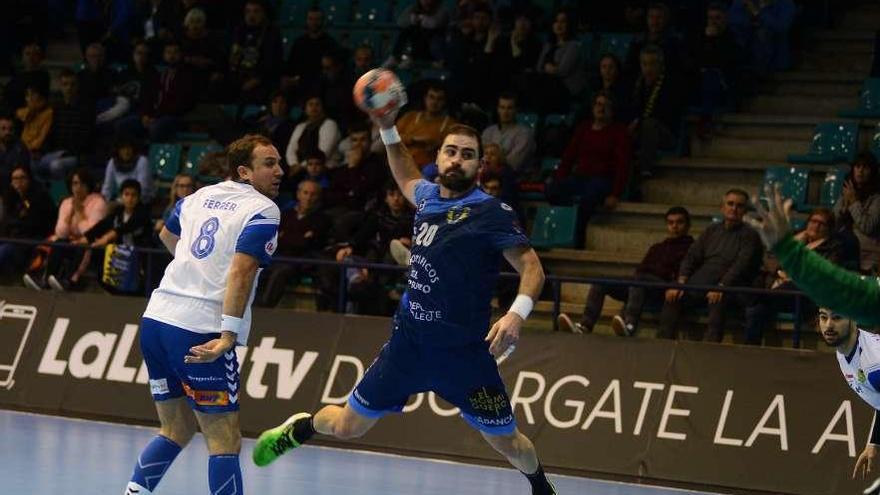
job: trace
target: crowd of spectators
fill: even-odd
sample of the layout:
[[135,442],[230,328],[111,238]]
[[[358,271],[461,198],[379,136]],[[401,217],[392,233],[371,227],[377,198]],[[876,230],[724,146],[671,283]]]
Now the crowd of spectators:
[[[553,204],[578,205],[577,246],[582,247],[591,214],[640,198],[641,184],[653,177],[660,154],[682,149],[685,114],[699,115],[698,137],[712,139],[713,117],[745,95],[752,81],[791,67],[790,33],[797,13],[794,0],[745,0],[682,2],[557,2],[570,7],[546,12],[529,2],[414,0],[400,10],[387,47],[356,43],[327,27],[327,15],[316,6],[308,7],[294,39],[284,41],[275,1],[261,0],[210,2],[195,0],[76,0],[73,14],[82,62],[51,74],[45,67],[45,39],[18,39],[20,60],[0,97],[0,187],[3,191],[1,235],[67,243],[47,248],[0,244],[2,267],[27,266],[24,283],[32,288],[69,290],[83,286],[95,249],[114,243],[143,247],[157,247],[156,235],[174,204],[210,179],[223,179],[222,153],[205,158],[192,176],[179,173],[170,184],[159,182],[146,154],[149,144],[173,142],[199,106],[232,106],[235,116],[206,130],[222,145],[246,131],[267,134],[280,152],[286,174],[278,202],[282,212],[278,255],[343,261],[406,262],[413,213],[390,180],[377,130],[355,109],[350,94],[357,77],[378,64],[406,74],[425,75],[409,84],[410,102],[397,123],[402,138],[427,180],[436,178],[435,155],[446,130],[461,121],[481,128],[485,156],[480,186],[517,208],[522,191],[541,192]],[[671,208],[666,216],[668,238],[651,247],[634,275],[637,280],[792,288],[791,282],[770,267],[755,233],[742,221],[749,195],[734,188],[722,200],[722,220],[694,240],[688,234],[691,218],[685,208]],[[858,157],[834,211],[815,211],[800,239],[838,263],[850,262],[864,270],[875,269],[880,248],[880,207],[877,163],[868,155]],[[732,304],[746,308],[747,342],[760,340],[760,323],[749,318],[787,309],[776,305],[714,292],[630,290],[596,286],[591,290],[582,320],[562,322],[573,330],[590,331],[597,321],[605,294],[627,302],[612,324],[621,335],[634,335],[643,306],[655,306],[660,313],[660,336],[674,337],[678,317],[685,307],[708,306],[710,340],[721,340],[725,309]],[[273,307],[299,282],[313,285],[319,309],[335,308],[339,286],[331,272],[316,266],[275,265],[260,278],[256,303]],[[348,274],[350,302],[355,311],[387,314],[399,292],[399,278],[352,268]],[[598,40],[607,32],[626,33],[623,49],[599,51]],[[48,192],[63,182],[67,197],[56,207]],[[541,166],[549,157],[559,162],[552,172]],[[254,116],[245,111],[254,105],[262,109]]]

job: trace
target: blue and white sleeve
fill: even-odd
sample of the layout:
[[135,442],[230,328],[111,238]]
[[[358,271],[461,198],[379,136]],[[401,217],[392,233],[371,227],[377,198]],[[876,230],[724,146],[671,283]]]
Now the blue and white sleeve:
[[273,206],[253,216],[245,225],[236,243],[236,252],[249,255],[257,259],[262,267],[268,266],[277,247],[277,240],[280,215],[278,208]]
[[181,237],[181,232],[180,219],[181,209],[185,198],[180,198],[182,199],[178,200],[165,223],[165,228],[176,236]]

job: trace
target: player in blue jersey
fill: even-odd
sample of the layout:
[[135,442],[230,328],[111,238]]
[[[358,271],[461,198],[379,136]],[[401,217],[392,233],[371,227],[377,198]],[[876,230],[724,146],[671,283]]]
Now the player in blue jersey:
[[[343,407],[328,405],[313,415],[296,413],[279,426],[262,434],[253,453],[255,464],[263,466],[308,440],[315,432],[344,439],[361,437],[386,413],[401,411],[410,395],[431,390],[460,409],[462,418],[481,433],[485,440],[528,478],[534,494],[555,494],[554,488],[546,478],[531,441],[518,430],[505,388],[494,360],[518,340],[522,324],[528,316],[544,282],[543,268],[511,208],[477,188],[477,175],[480,164],[480,137],[475,129],[460,125],[450,128],[437,155],[440,184],[425,182],[402,143],[394,125],[394,114],[383,118],[371,116],[379,125],[392,174],[407,199],[416,206],[408,287],[394,317],[392,334]],[[509,311],[490,327],[490,301],[503,255],[521,275],[519,294]]]
[[161,425],[159,433],[139,454],[131,479],[126,488],[126,495],[147,495],[152,493],[175,458],[191,439],[199,426],[204,435],[210,456],[208,462],[208,483],[211,494],[243,494],[239,456],[241,437],[239,423],[239,374],[234,345],[247,343],[255,284],[261,268],[269,264],[276,245],[280,213],[272,199],[277,195],[282,176],[279,153],[267,138],[250,134],[230,144],[226,150],[231,180],[204,188],[179,201],[159,235],[163,243],[174,255],[158,287],[152,294],[141,323],[140,347],[148,370],[150,387]]

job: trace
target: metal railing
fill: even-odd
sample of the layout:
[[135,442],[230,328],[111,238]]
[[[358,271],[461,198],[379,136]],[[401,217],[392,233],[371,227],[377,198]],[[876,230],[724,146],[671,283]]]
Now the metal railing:
[[[792,343],[794,348],[800,348],[803,323],[801,316],[805,296],[803,292],[790,290],[775,290],[746,287],[734,287],[710,285],[698,285],[680,284],[676,282],[655,282],[630,279],[614,279],[598,277],[587,277],[567,276],[548,274],[545,283],[550,285],[553,302],[552,316],[554,331],[557,330],[557,318],[561,311],[561,289],[563,283],[611,286],[642,287],[648,289],[663,290],[673,288],[694,292],[720,292],[726,294],[744,294],[775,297],[792,297],[794,301]],[[336,310],[341,313],[345,313],[348,300],[348,282],[345,270],[352,268],[362,268],[381,271],[402,273],[408,271],[409,267],[361,261],[349,261],[339,262],[327,259],[278,256],[273,258],[273,263],[283,263],[307,266],[333,266],[338,270],[338,292],[336,304]],[[171,255],[163,248],[137,248],[137,253],[145,254],[144,269],[144,296],[149,297],[154,284],[154,269],[156,256],[170,261]],[[41,245],[56,246],[72,249],[78,248],[68,243],[53,243],[29,239],[0,238],[0,243],[10,243],[33,246]],[[507,279],[515,279],[519,277],[518,273],[502,272],[499,277]],[[79,245],[80,249],[104,250],[102,248],[91,248]]]

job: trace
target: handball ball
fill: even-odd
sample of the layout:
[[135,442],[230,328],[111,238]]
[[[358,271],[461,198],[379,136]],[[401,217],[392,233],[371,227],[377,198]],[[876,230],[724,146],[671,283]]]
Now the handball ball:
[[377,68],[367,72],[358,79],[353,89],[354,102],[360,109],[369,114],[381,117],[398,110],[407,103],[407,97],[403,85],[394,73],[385,69]]

